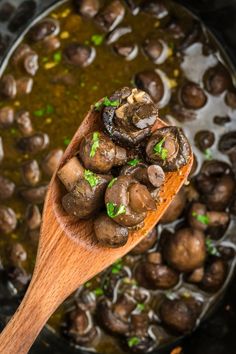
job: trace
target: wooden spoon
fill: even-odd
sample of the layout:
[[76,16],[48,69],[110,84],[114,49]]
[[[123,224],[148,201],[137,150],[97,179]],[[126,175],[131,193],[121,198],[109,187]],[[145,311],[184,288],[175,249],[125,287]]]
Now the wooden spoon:
[[[20,306],[0,336],[0,354],[23,354],[28,352],[34,341],[47,320],[60,304],[74,291],[81,285],[109,266],[136,246],[157,223],[187,178],[190,172],[193,160],[191,156],[187,165],[176,172],[166,174],[166,180],[161,195],[161,202],[156,212],[149,212],[143,227],[137,231],[130,232],[129,239],[125,246],[114,249],[101,246],[96,242],[93,231],[93,223],[89,220],[78,222],[64,212],[61,206],[61,188],[60,183],[55,173],[50,183],[44,206],[43,219],[35,268],[30,285]],[[97,130],[101,127],[100,116],[98,112],[90,111],[80,126],[63,156],[60,166],[64,164],[67,160],[75,155],[81,138],[90,132]],[[153,131],[166,125],[159,119],[153,128]]]

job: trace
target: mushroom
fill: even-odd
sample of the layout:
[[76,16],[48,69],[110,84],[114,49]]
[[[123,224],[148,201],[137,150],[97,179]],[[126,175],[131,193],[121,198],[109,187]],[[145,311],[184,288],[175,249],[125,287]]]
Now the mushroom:
[[75,3],[76,8],[77,12],[83,16],[90,18],[93,18],[98,12],[100,5],[99,0],[76,0]]
[[4,153],[3,146],[2,138],[0,135],[0,163],[1,163],[4,157]]
[[30,280],[30,276],[27,273],[22,267],[16,266],[10,266],[6,268],[6,271],[8,279],[11,283],[12,284],[14,289],[13,291],[17,293],[18,292],[24,291]]
[[106,5],[106,6],[102,8],[96,16],[95,19],[96,22],[104,31],[109,32],[113,30],[116,26],[120,24],[120,23],[123,19],[125,14],[125,9],[122,3],[118,0],[114,0],[110,2]]
[[203,90],[201,89],[199,85],[191,82],[188,82],[182,87],[181,92],[181,99],[186,108],[191,109],[199,109],[203,107],[206,103],[207,101],[207,97]]
[[149,139],[146,146],[146,152],[147,160],[152,163],[160,165],[164,171],[175,171],[187,164],[187,163],[191,156],[191,149],[188,141],[183,132],[181,128],[173,126],[168,127],[160,128],[153,133]]
[[56,37],[49,37],[44,40],[44,46],[49,53],[51,52],[55,52],[56,49],[60,48],[61,44],[60,40]]
[[208,292],[215,292],[221,288],[226,278],[228,269],[227,263],[221,259],[214,259],[206,266],[203,278],[200,284],[200,287],[204,290]]
[[233,259],[235,255],[235,249],[231,247],[227,247],[223,245],[222,246],[218,246],[217,249],[219,253],[222,260],[227,261]]
[[184,209],[186,205],[187,199],[185,188],[182,188],[175,196],[172,200],[171,203],[167,209],[162,217],[161,216],[160,222],[161,224],[165,224],[170,223],[178,219],[183,212]]
[[221,136],[218,144],[218,148],[223,154],[227,154],[232,164],[232,169],[233,167],[234,174],[236,174],[236,133],[235,131],[231,131],[227,133],[226,133]]
[[5,98],[13,99],[16,96],[17,92],[16,81],[14,77],[12,75],[8,74],[2,77],[0,81],[0,94]]
[[214,124],[221,126],[223,126],[231,122],[231,118],[228,116],[215,116],[213,119]]
[[2,205],[0,205],[0,232],[4,233],[5,234],[9,234],[14,231],[17,225],[17,219],[14,210],[9,207]]
[[14,243],[11,247],[10,253],[9,258],[10,256],[10,260],[12,264],[12,265],[17,266],[21,265],[22,262],[26,261],[27,257],[27,253],[22,244],[20,243]]
[[129,43],[116,43],[113,47],[116,53],[121,56],[125,58],[125,60],[130,61],[136,58],[136,57],[138,53],[138,46],[137,44]]
[[205,239],[204,235],[201,230],[196,230],[189,228],[183,228],[175,232],[175,234],[171,235],[164,241],[163,250],[163,256],[167,263],[175,269],[182,272],[190,272],[197,268],[201,267],[204,263],[206,256],[206,252]]
[[232,108],[232,109],[236,109],[236,92],[234,91],[229,91],[226,93],[225,100],[226,104]]
[[148,1],[143,0],[141,3],[141,10],[157,18],[157,19],[161,19],[167,16],[168,15],[168,11],[166,7],[164,2],[160,0],[153,0],[146,2]]
[[204,163],[199,173],[196,178],[196,185],[199,191],[203,194],[205,202],[209,210],[219,211],[223,211],[229,204],[232,198],[235,188],[235,182],[233,176],[232,171],[230,167],[227,163],[220,161],[214,160],[204,162]]
[[30,229],[28,230],[37,230],[40,226],[42,217],[39,209],[37,205],[32,205],[32,204],[27,207],[26,212],[25,218],[27,227]]
[[84,169],[77,157],[76,158],[75,156],[70,159],[58,170],[57,175],[65,187],[68,191],[71,191],[79,179],[83,178],[84,174]]
[[27,185],[34,186],[39,182],[41,178],[41,174],[37,160],[29,160],[23,164],[21,168],[22,172],[22,176],[25,184]]
[[[70,192],[63,196],[62,201],[63,207],[68,214],[79,219],[85,219],[89,218],[98,212],[102,206],[102,204],[106,188],[108,183],[111,178],[110,176],[102,175],[96,175],[89,171],[91,173],[87,176],[85,173],[83,178],[77,181],[75,185]],[[80,206],[83,205],[83,208]]]
[[149,249],[153,247],[157,240],[157,229],[155,226],[139,243],[139,244],[132,249],[131,254],[133,255],[137,255],[142,254],[149,250]]
[[129,26],[125,27],[119,27],[115,29],[106,36],[106,42],[108,45],[112,44],[117,41],[123,36],[127,34],[132,32],[132,28]]
[[148,57],[150,59],[156,64],[162,64],[167,59],[168,55],[168,48],[166,44],[163,40],[156,38],[150,38],[152,39],[147,38],[144,42],[143,47],[145,53]]
[[45,149],[49,144],[49,137],[48,135],[44,133],[38,132],[33,135],[20,138],[17,143],[17,145],[18,149],[22,151],[22,152],[35,154]]
[[19,112],[18,112],[16,116],[16,122],[18,127],[20,131],[23,135],[24,136],[28,136],[32,135],[33,131],[32,120],[31,122],[30,113],[27,111],[23,110]]
[[135,83],[138,88],[148,93],[155,103],[159,103],[164,95],[164,85],[160,76],[157,72],[153,71],[145,70],[135,75]]
[[96,327],[94,327],[92,321],[91,316],[88,311],[83,311],[82,309],[78,308],[77,309],[71,312],[69,317],[69,321],[68,328],[66,332],[69,337],[74,341],[74,343],[82,345],[91,345],[94,341],[98,335],[98,332]]
[[113,166],[119,166],[123,164],[127,161],[127,153],[125,149],[121,147],[117,146],[110,140],[108,136],[101,132],[94,132],[90,133],[83,138],[80,144],[79,153],[80,158],[86,168],[98,173],[108,173]]
[[95,235],[98,241],[105,246],[114,248],[119,247],[125,245],[128,239],[128,231],[127,227],[122,226],[118,224],[110,218],[104,213],[102,213],[95,219],[94,223],[94,227]]
[[137,147],[151,132],[151,128],[155,123],[158,117],[158,111],[156,106],[148,94],[137,89],[132,89],[125,87],[119,91],[116,91],[110,98],[111,105],[104,107],[102,114],[102,118],[105,129],[112,139],[120,145],[127,147]]
[[219,95],[232,86],[232,81],[229,73],[226,68],[222,65],[217,65],[219,66],[212,67],[207,70],[204,76],[204,80],[207,91],[209,92],[213,95]]
[[58,148],[58,149],[51,150],[43,159],[42,162],[42,168],[45,173],[50,177],[51,177],[56,170],[58,166],[63,155],[63,150]]
[[11,198],[15,190],[15,183],[13,182],[9,179],[4,177],[5,176],[0,175],[0,200],[4,200],[9,199]]
[[215,141],[215,137],[214,133],[208,130],[200,130],[195,134],[194,139],[196,145],[202,152],[206,152],[204,151],[209,148],[213,145]]
[[162,169],[159,165],[148,165],[144,163],[139,161],[138,159],[134,159],[134,160],[129,161],[127,165],[123,166],[123,167],[120,172],[120,175],[131,175],[137,180],[141,183],[146,185],[149,189],[154,187],[156,188],[160,188],[163,184],[165,179],[165,175],[163,170]]
[[6,106],[0,109],[0,128],[7,128],[11,126],[13,124],[14,120],[14,110],[13,108],[9,106]]
[[156,204],[146,186],[139,183],[131,176],[119,176],[113,183],[110,187],[107,188],[105,196],[105,202],[107,209],[108,216],[110,216],[116,222],[123,226],[131,227],[140,224],[145,219],[147,210],[156,210]]
[[35,75],[39,67],[38,62],[38,54],[30,48],[30,46],[24,43],[23,42],[16,50],[13,55],[12,60],[12,61],[14,65],[19,67],[19,63],[26,72],[27,73],[33,76]]
[[23,95],[31,93],[33,86],[33,79],[30,77],[21,77],[16,81],[17,91],[18,95]]
[[183,334],[191,332],[194,328],[201,309],[201,303],[194,298],[182,299],[177,299],[171,300],[166,298],[162,303],[160,309],[160,316],[162,321],[165,326],[176,334]]
[[96,51],[94,47],[92,47],[78,43],[71,43],[65,48],[64,52],[64,56],[67,62],[73,65],[81,67],[86,67],[92,63],[95,58],[96,54]]
[[48,187],[48,185],[41,185],[43,186],[34,187],[26,189],[22,189],[20,192],[20,195],[28,202],[34,204],[40,204],[44,202],[46,195]]
[[36,42],[43,40],[48,37],[51,36],[56,36],[60,31],[60,26],[59,21],[56,20],[51,18],[45,18],[32,27],[29,32],[29,37],[31,41]]
[[188,276],[187,281],[191,283],[200,283],[202,280],[204,276],[204,269],[205,268],[201,267],[196,269]]

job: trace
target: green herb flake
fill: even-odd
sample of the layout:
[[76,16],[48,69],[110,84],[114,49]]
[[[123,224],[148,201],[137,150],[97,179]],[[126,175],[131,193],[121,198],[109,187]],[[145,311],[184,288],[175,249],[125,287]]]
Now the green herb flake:
[[114,184],[116,182],[117,178],[114,178],[109,182],[108,187],[109,188],[111,188]]
[[95,103],[94,107],[96,111],[100,111],[100,110],[102,106],[109,107],[118,107],[119,105],[119,100],[110,100],[107,96],[105,97],[101,100]]
[[99,182],[100,179],[96,174],[89,170],[85,170],[84,173],[84,179],[89,183],[91,187],[95,187]]
[[110,202],[106,204],[107,212],[107,213],[110,218],[114,218],[118,216],[119,215],[124,214],[126,213],[126,209],[124,205],[119,205],[119,206],[111,202]]
[[33,112],[34,116],[39,117],[43,117],[44,115],[48,115],[53,113],[54,112],[54,108],[51,104],[47,104],[45,108],[43,108],[36,110]]
[[141,162],[143,161],[140,159],[134,159],[127,162],[127,164],[131,166],[135,166]]
[[112,266],[111,272],[113,273],[111,274],[117,274],[122,270],[123,266],[123,264],[122,259],[118,259]]
[[137,308],[139,311],[143,311],[145,308],[145,304],[141,303],[139,303],[137,304]]
[[216,256],[220,256],[220,254],[217,249],[215,245],[214,245],[212,240],[208,237],[207,237],[205,241],[206,248],[208,253],[211,255]]
[[61,62],[62,58],[62,54],[59,50],[57,53],[56,51],[53,55],[53,58],[54,62],[59,63]]
[[93,293],[97,296],[101,296],[105,293],[104,292],[102,288],[98,288],[94,289]]
[[45,114],[52,114],[54,111],[54,107],[52,105],[48,104],[47,105],[45,110]]
[[44,115],[45,113],[45,109],[39,109],[37,110],[36,110],[33,112],[34,116],[39,117],[45,116]]
[[72,139],[66,138],[63,140],[64,145],[67,146],[70,144],[71,140]]
[[90,157],[94,157],[97,149],[98,149],[99,145],[99,138],[100,134],[97,132],[95,132],[93,133],[92,144],[90,152]]
[[90,288],[92,284],[91,282],[86,282],[85,285],[86,288]]
[[92,34],[91,41],[94,45],[98,46],[102,44],[104,40],[104,35],[96,34],[94,34],[93,36]]
[[15,135],[17,131],[16,130],[15,128],[12,128],[10,131],[12,135]]
[[163,139],[154,146],[153,151],[160,156],[162,160],[166,160],[166,159],[168,156],[168,150],[164,148],[163,149],[163,145],[165,141],[165,136]]
[[196,218],[196,220],[200,222],[205,225],[208,225],[209,223],[209,217],[206,215],[197,214],[196,212],[192,212],[192,216]]
[[140,343],[140,339],[137,337],[130,337],[128,340],[128,346],[131,348],[134,346],[138,345]]
[[206,149],[204,152],[205,159],[208,160],[212,160],[212,153],[210,149]]

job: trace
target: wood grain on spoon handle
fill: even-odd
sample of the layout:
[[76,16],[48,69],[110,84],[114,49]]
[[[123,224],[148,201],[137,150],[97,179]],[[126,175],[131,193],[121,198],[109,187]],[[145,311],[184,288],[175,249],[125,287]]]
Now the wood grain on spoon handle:
[[[156,212],[149,212],[142,228],[138,230],[130,232],[128,242],[122,247],[113,249],[100,246],[95,240],[92,220],[76,220],[65,213],[61,205],[61,197],[60,184],[54,174],[50,184],[45,203],[39,245],[34,274],[26,294],[19,308],[0,336],[0,354],[24,354],[28,352],[35,339],[50,316],[63,301],[76,289],[82,284],[103,270],[132,249],[153,228],[169,205],[174,196],[182,186],[191,169],[192,158],[188,164],[175,173],[167,173],[164,188],[160,194],[161,202]],[[77,131],[63,157],[61,165],[76,153],[81,138],[90,132],[99,129],[99,114],[91,110]],[[155,125],[155,129],[166,126],[160,119]]]

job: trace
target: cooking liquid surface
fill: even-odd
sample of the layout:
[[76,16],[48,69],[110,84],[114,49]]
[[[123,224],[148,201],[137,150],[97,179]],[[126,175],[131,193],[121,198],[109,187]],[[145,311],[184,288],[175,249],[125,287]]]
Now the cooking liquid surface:
[[[181,52],[176,49],[180,41],[164,30],[171,18],[176,18],[186,34],[192,27],[194,19],[190,14],[177,4],[166,2],[169,14],[160,20],[142,12],[134,17],[126,7],[126,15],[120,26],[129,26],[133,31],[121,38],[137,44],[140,51],[135,59],[128,61],[116,54],[105,42],[104,34],[92,20],[86,19],[75,13],[73,6],[69,1],[47,16],[60,21],[61,30],[58,36],[62,46],[56,50],[59,58],[56,62],[54,52],[48,53],[42,42],[30,43],[31,48],[39,54],[39,69],[34,78],[33,90],[30,94],[11,100],[0,100],[0,108],[10,104],[17,111],[23,109],[29,111],[35,131],[46,132],[50,138],[49,148],[33,156],[40,163],[47,152],[55,148],[65,148],[91,105],[101,98],[124,86],[134,86],[134,74],[146,70],[157,70],[164,81],[166,88],[165,96],[160,103],[159,116],[166,121],[183,127],[191,143],[198,162],[197,174],[203,162],[208,159],[216,159],[228,162],[228,158],[217,150],[218,140],[222,134],[235,129],[236,110],[231,109],[225,102],[226,91],[216,97],[205,91],[207,102],[203,108],[194,111],[195,119],[181,123],[175,119],[172,107],[178,96],[178,90],[186,79],[198,83],[204,88],[203,76],[207,69],[223,61],[221,51],[209,39],[206,31],[197,41]],[[136,256],[127,255],[119,263],[120,267],[112,267],[78,290],[48,321],[54,332],[60,333],[65,325],[65,314],[74,308],[74,299],[79,300],[82,293],[89,290],[93,298],[103,296],[104,282],[109,282],[109,277],[120,273],[113,290],[112,301],[116,301],[118,295],[138,286],[133,270],[146,254]],[[27,203],[17,193],[10,200],[4,201],[4,205],[11,207],[17,214],[18,228],[8,235],[0,234],[0,255],[4,266],[9,265],[8,248],[16,242],[22,243],[27,252],[27,260],[21,264],[28,273],[32,273],[37,246],[30,238],[25,225],[24,219]],[[20,166],[31,158],[30,154],[25,154],[16,149],[16,144],[21,134],[15,125],[8,129],[1,129],[0,134],[3,140],[4,158],[0,166],[1,174],[15,182],[19,189],[23,186]],[[200,290],[195,286],[184,282],[182,277],[175,289],[167,290],[143,290],[147,295],[145,310],[158,324],[159,318],[154,313],[163,295],[174,299],[178,294],[188,297],[190,293],[204,302],[202,316],[221,291],[214,294],[209,294]],[[96,46],[96,57],[92,64],[85,68],[74,67],[63,60],[63,50],[70,42],[78,42]],[[145,56],[141,48],[143,41],[153,33],[163,39],[167,45],[167,58],[163,64],[155,64]],[[97,351],[104,354],[119,354],[124,353],[117,339],[100,329],[100,338],[96,346]],[[194,145],[194,136],[197,131],[206,129],[215,132],[215,142],[208,152],[203,153]],[[157,333],[153,333],[150,325],[150,335],[155,338],[158,346],[175,338],[159,325]],[[235,238],[233,231],[235,224],[233,216],[228,230],[218,243],[235,248]],[[4,74],[11,73],[17,78],[22,76],[22,71],[12,64],[11,59]],[[213,120],[214,116],[227,116],[231,118],[231,122],[223,126],[214,124]],[[55,77],[69,75],[72,84],[55,83]],[[173,230],[182,217],[172,224],[158,226],[159,234],[166,228]],[[100,45],[94,45],[92,37],[96,35],[102,35],[103,41]],[[43,172],[40,184],[48,183],[48,178]],[[234,267],[232,260],[227,279],[229,279]],[[52,108],[41,115],[36,113],[48,107]],[[155,244],[148,252],[157,249]],[[29,42],[26,35],[25,42]]]

